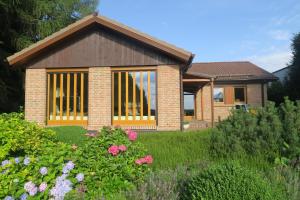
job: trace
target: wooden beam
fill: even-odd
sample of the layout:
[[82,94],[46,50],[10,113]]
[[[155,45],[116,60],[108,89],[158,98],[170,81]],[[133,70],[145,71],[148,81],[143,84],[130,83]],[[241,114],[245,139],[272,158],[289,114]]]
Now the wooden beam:
[[125,111],[126,115],[125,113],[126,117],[126,120],[128,120],[128,70],[126,73],[125,79],[126,77],[125,84],[125,88],[126,94],[125,99],[126,97],[125,102]]
[[148,93],[147,91],[148,95],[148,120],[150,120],[151,116],[151,90],[150,81],[151,83],[150,78],[150,71],[148,71]]
[[121,120],[121,72],[118,72],[118,120]]
[[211,80],[209,79],[183,79],[183,82],[208,82]]
[[133,72],[133,120],[137,119],[136,118],[136,72]]
[[47,120],[49,120],[50,114],[50,74],[48,74],[47,77],[47,96],[48,94],[47,99]]
[[60,98],[59,96],[60,100],[60,120],[64,119],[63,118],[63,74],[60,74]]
[[111,79],[112,85],[112,122],[114,119],[114,104],[115,98],[114,94],[115,90],[115,85],[114,81],[115,77],[115,72],[112,72],[112,81]]
[[83,120],[83,116],[84,112],[83,113],[84,107],[84,73],[81,72],[81,87],[80,102],[80,110],[81,120]]
[[88,72],[89,69],[87,68],[65,68],[63,69],[47,69],[46,72],[56,72],[54,73],[60,72],[64,73],[69,72]]
[[75,121],[77,117],[77,101],[76,103],[77,99],[77,73],[74,73],[74,87],[73,102],[73,115]]
[[69,120],[70,112],[70,73],[67,73],[67,109],[66,107],[67,111],[67,120]]
[[141,70],[140,75],[140,118],[141,116],[140,120],[143,120],[143,73]]
[[53,73],[53,117],[55,121],[56,119],[56,78],[57,78],[55,73],[54,75]]
[[214,79],[211,79],[211,85],[210,83],[211,88],[210,86],[211,90],[211,119],[212,127],[214,127],[214,95],[213,94],[214,90],[213,92],[214,88]]

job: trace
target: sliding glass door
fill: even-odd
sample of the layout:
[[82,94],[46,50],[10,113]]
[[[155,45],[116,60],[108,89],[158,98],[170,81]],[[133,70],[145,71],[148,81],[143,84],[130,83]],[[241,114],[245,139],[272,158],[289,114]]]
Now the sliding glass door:
[[49,70],[47,75],[48,79],[48,98],[47,119],[48,125],[87,125],[88,115],[88,72],[84,70],[67,71],[59,70],[55,71],[53,70]]
[[113,89],[112,93],[112,97],[113,125],[156,125],[156,71],[147,70],[149,71],[114,71],[112,74]]

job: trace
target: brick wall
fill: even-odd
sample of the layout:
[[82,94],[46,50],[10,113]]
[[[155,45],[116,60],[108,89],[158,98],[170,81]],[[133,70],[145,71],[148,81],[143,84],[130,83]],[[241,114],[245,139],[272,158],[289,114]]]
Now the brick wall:
[[36,122],[40,125],[44,126],[46,121],[46,109],[47,85],[47,81],[46,70],[44,69],[26,69],[25,91],[25,119],[29,121]]
[[93,67],[89,69],[89,88],[88,119],[88,130],[97,130],[102,127],[111,125],[111,71],[110,67]]
[[157,130],[180,130],[181,126],[181,107],[180,100],[181,96],[180,89],[180,73],[179,66],[159,66],[157,70],[158,85],[157,86],[157,95],[158,103],[157,101],[158,109],[158,125]]
[[[197,111],[196,115],[198,120],[211,121],[211,94],[210,85],[208,84],[205,86],[196,93],[196,99]],[[261,84],[249,84],[245,85],[247,89],[247,103],[251,106],[262,106],[262,93],[261,88],[262,88]],[[214,103],[214,119],[215,121],[222,120],[226,119],[230,114],[231,109],[235,106],[233,105],[226,105],[223,103]],[[266,103],[267,99],[267,84],[264,84],[264,100]],[[204,99],[203,100],[203,115],[204,119],[202,119],[201,108],[201,99]],[[201,90],[203,90],[203,97],[201,98]],[[223,86],[221,85],[217,85],[221,87]]]

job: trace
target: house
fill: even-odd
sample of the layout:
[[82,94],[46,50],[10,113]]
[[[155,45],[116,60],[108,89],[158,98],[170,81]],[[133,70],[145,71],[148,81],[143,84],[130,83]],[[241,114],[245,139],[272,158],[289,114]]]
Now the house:
[[103,126],[118,125],[125,128],[140,129],[169,130],[182,130],[184,107],[184,92],[189,92],[195,96],[195,119],[211,121],[213,122],[228,116],[229,111],[235,104],[246,103],[258,106],[264,105],[267,97],[266,88],[266,83],[275,79],[273,75],[248,62],[216,63],[192,63],[194,55],[192,53],[157,39],[102,16],[90,15],[11,56],[7,60],[12,67],[26,67],[25,94],[25,118],[30,121],[34,121],[42,125],[79,125],[84,126],[91,130],[96,130]]
[[292,66],[287,66],[289,67],[285,67],[274,72],[273,73],[274,76],[278,77],[278,79],[281,83],[285,83],[283,82],[288,78],[291,67]]

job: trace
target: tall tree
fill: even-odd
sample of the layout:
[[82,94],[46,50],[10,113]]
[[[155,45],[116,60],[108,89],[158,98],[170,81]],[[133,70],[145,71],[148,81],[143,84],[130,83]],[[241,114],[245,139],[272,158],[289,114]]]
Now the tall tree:
[[98,3],[98,0],[0,0],[0,80],[0,112],[8,112],[17,110],[20,105],[24,102],[23,79],[24,81],[23,74],[24,69],[11,69],[6,62],[6,57],[42,39],[94,11]]
[[286,85],[290,99],[295,100],[300,100],[300,33],[299,33],[295,35],[292,41],[292,51],[293,57],[290,66],[290,70],[288,79]]

